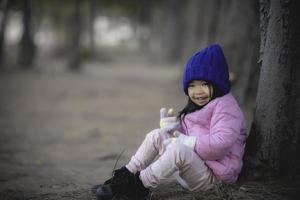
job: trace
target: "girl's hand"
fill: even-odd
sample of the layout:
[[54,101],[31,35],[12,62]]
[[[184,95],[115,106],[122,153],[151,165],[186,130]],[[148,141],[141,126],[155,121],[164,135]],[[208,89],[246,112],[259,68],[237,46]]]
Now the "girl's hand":
[[179,126],[179,122],[177,118],[177,117],[174,116],[174,110],[172,108],[167,111],[167,109],[165,108],[161,108],[160,111],[160,128],[168,132],[176,130]]
[[184,144],[185,145],[193,149],[194,149],[194,148],[196,144],[196,137],[192,136],[187,136],[182,133],[178,132],[180,131],[176,131],[173,133],[174,137],[169,138],[163,141],[163,144],[166,146],[172,143]]

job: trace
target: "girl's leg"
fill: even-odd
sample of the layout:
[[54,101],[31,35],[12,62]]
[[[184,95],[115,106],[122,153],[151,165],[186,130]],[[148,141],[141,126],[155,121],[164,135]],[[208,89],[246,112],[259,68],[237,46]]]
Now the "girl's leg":
[[161,155],[165,150],[166,148],[163,144],[164,140],[170,137],[168,133],[159,129],[154,130],[147,134],[143,142],[135,154],[130,161],[126,166],[116,170],[114,170],[113,177],[108,180],[102,185],[97,188],[96,194],[99,199],[113,199],[115,196],[122,195],[129,197],[129,199],[143,199],[148,195],[149,191],[143,184],[139,178],[139,174],[137,172],[145,168],[154,161],[157,155]]
[[126,166],[126,167],[130,172],[135,173],[144,169],[153,162],[157,155],[161,155],[165,150],[166,148],[163,144],[164,140],[170,137],[169,133],[165,132],[160,129],[156,129],[147,134],[143,142],[138,149],[134,156],[133,155],[130,161]]
[[[184,181],[184,186],[193,191],[210,189],[217,180],[212,173],[205,164],[193,150],[186,146],[182,144],[170,144],[160,158],[145,169],[140,172],[140,177],[145,187],[149,188],[150,187],[154,188],[159,184],[161,180],[165,179],[174,174],[178,170],[180,178]],[[182,184],[182,180],[180,183]]]

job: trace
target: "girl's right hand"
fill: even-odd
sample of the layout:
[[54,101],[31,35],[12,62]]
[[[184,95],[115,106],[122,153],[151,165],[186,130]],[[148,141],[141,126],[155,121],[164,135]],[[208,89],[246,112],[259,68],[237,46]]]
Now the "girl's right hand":
[[160,128],[168,132],[173,131],[177,129],[178,129],[179,125],[179,121],[178,121],[177,117],[174,116],[174,112],[173,108],[170,108],[167,112],[167,109],[165,108],[161,108],[160,111]]

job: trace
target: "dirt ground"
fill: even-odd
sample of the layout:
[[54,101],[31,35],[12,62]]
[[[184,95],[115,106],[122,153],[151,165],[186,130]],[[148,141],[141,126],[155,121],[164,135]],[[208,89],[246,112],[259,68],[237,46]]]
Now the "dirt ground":
[[145,61],[124,58],[101,63],[91,62],[85,64],[81,73],[72,73],[59,69],[59,63],[55,61],[47,62],[47,66],[40,65],[34,71],[19,71],[1,72],[0,77],[0,177],[0,199],[94,199],[89,190],[92,186],[103,181],[109,177],[119,154],[124,151],[119,160],[117,167],[126,164],[141,142],[147,132],[158,127],[159,115],[159,110],[162,106],[173,107],[177,110],[182,106],[185,99],[180,89],[180,66],[164,66],[150,63]]

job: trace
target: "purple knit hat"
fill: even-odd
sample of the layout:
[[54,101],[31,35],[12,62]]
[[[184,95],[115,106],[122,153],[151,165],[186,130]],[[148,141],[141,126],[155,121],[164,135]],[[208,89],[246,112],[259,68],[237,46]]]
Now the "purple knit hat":
[[195,80],[204,80],[209,82],[217,86],[220,90],[226,94],[230,91],[231,85],[229,79],[229,75],[227,63],[224,54],[219,44],[213,44],[198,52],[191,57],[187,62],[183,76],[183,88],[186,95],[188,95],[188,85],[190,81]]

